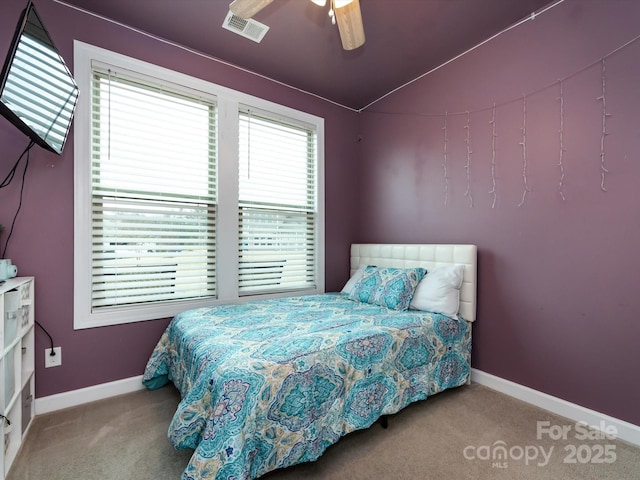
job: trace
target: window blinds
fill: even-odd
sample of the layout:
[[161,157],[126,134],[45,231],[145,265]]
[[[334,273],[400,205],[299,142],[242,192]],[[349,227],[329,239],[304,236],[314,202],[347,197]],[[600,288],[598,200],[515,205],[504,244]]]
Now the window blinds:
[[245,110],[240,112],[239,177],[239,295],[245,295],[269,292],[280,292],[315,287],[316,279],[316,135],[314,130],[306,126],[292,124]]
[[108,307],[216,296],[215,228],[217,205],[216,181],[216,109],[214,102],[195,93],[188,93],[105,69],[94,67],[92,84],[91,135],[92,311]]

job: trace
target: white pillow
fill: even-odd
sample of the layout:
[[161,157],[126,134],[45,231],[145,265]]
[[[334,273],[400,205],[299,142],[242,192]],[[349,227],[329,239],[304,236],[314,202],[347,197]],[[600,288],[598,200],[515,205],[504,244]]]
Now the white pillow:
[[426,311],[443,314],[456,319],[459,308],[459,291],[462,284],[464,272],[464,265],[447,266],[438,267],[428,271],[415,290],[409,309]]
[[360,265],[358,268],[344,286],[340,293],[352,294],[351,293],[355,285],[361,278],[367,265]]

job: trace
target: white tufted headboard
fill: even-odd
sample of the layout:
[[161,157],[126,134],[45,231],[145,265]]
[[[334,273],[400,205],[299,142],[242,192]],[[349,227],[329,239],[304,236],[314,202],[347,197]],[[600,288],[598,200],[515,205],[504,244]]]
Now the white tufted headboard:
[[360,264],[373,265],[381,267],[422,267],[428,270],[440,266],[459,264],[464,265],[464,275],[463,282],[460,292],[460,314],[465,320],[473,322],[476,318],[477,276],[477,245],[430,244],[352,244],[351,249],[351,276]]

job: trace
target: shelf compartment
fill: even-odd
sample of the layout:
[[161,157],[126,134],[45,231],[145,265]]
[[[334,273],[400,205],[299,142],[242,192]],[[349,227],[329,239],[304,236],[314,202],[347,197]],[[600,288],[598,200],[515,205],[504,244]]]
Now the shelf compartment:
[[21,402],[15,402],[13,406],[6,415],[12,424],[9,428],[5,428],[4,438],[5,442],[4,449],[4,453],[5,473],[6,473],[15,459],[21,444],[22,436],[21,416],[22,412],[22,406]]
[[12,404],[15,403],[15,398],[21,387],[20,383],[22,380],[20,360],[21,362],[21,343],[17,343],[5,354],[4,361],[4,404],[5,408],[11,408]]

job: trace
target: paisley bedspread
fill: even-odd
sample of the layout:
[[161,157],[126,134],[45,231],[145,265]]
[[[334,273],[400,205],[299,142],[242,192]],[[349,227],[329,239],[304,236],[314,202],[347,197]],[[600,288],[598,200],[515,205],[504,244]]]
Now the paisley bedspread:
[[347,299],[346,295],[337,293],[279,299],[190,310],[177,315],[166,329],[149,359],[142,381],[148,389],[156,389],[172,381],[183,396],[169,428],[169,439],[175,448],[194,448],[194,453],[182,476],[182,480],[221,479],[254,479],[272,470],[316,459],[342,436],[352,431],[369,427],[382,415],[395,413],[409,404],[446,389],[464,384],[470,372],[471,329],[466,322],[440,315],[414,311],[400,312]]

